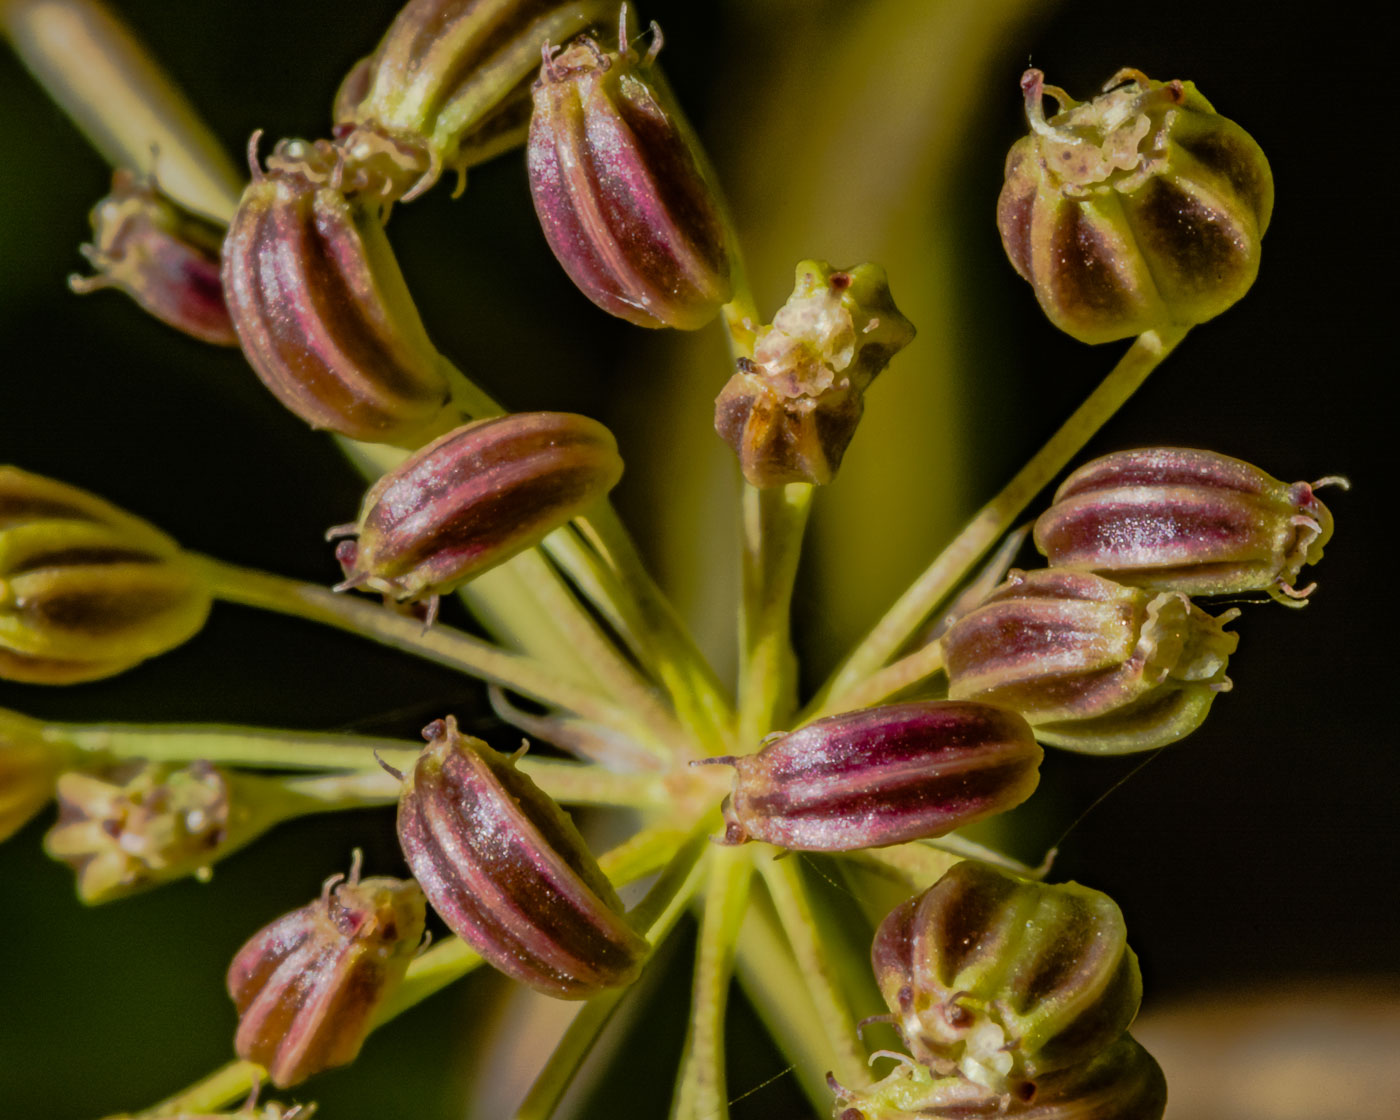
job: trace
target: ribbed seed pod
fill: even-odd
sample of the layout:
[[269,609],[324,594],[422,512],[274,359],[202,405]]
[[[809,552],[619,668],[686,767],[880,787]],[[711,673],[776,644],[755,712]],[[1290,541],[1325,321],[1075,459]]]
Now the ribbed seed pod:
[[937,836],[1016,806],[1035,790],[1042,753],[1028,724],[1012,711],[971,703],[923,701],[890,705],[831,716],[770,740],[754,755],[714,760],[736,767],[733,793],[724,803],[727,843],[736,844],[755,839],[793,850],[848,851]]
[[20,829],[53,798],[59,774],[76,753],[72,747],[45,737],[43,723],[0,708],[0,841],[6,840]]
[[339,89],[333,110],[337,134],[354,173],[363,168],[377,174],[378,182],[370,186],[388,198],[413,197],[428,189],[446,169],[462,173],[465,168],[523,141],[528,121],[528,86],[545,44],[565,42],[594,23],[617,23],[618,0],[409,0],[372,55],[355,66]]
[[399,804],[398,830],[405,857],[435,910],[453,931],[502,972],[546,994],[565,999],[583,999],[603,989],[623,986],[635,979],[650,946],[627,922],[621,902],[568,816],[504,755],[459,732],[451,716],[424,729],[428,744],[406,784]]
[[340,190],[338,170],[324,165],[325,153],[309,145],[280,145],[274,172],[264,174],[251,159],[253,178],[233,219],[223,252],[223,280],[227,302],[244,352],[260,379],[288,409],[313,426],[365,441],[415,447],[461,420],[449,407],[450,389],[444,360],[430,342],[385,235],[377,207],[350,199]]
[[209,343],[230,346],[239,343],[223,297],[220,256],[225,227],[184,209],[160,191],[152,180],[140,178],[127,169],[114,171],[111,191],[90,213],[94,240],[80,249],[97,274],[91,277],[69,276],[70,288],[81,295],[111,286],[124,292],[150,314],[182,332]]
[[1179,739],[1200,725],[1216,695],[1231,686],[1225,670],[1239,639],[1222,628],[1240,613],[1235,608],[1212,618],[1179,592],[1151,593],[1084,572],[1056,568],[1027,572],[1015,571],[977,607],[956,621],[941,638],[950,697],[1001,705],[1019,712],[1032,724],[1040,741],[1083,752],[1112,754],[1151,749]]
[[833,269],[826,261],[805,260],[797,265],[795,289],[770,324],[756,333],[753,360],[740,359],[739,368],[716,399],[715,430],[736,453],[747,482],[762,489],[797,482],[825,484],[834,478],[863,413],[865,390],[896,353],[914,339],[914,327],[895,307],[883,267],[866,263],[850,270]]
[[865,1089],[847,1089],[833,1082],[837,1097],[834,1120],[914,1120],[921,1117],[957,1120],[1162,1120],[1167,1100],[1167,1084],[1158,1063],[1131,1035],[1125,1034],[1107,1048],[1083,1063],[1053,1072],[1020,1087],[1030,1098],[993,1091],[961,1077],[937,1077],[914,1063],[905,1063],[875,1085]]
[[326,882],[321,898],[272,922],[243,946],[233,960],[226,982],[240,1018],[234,1046],[239,1057],[263,1065],[274,1084],[285,1089],[325,1069],[349,1063],[356,1057],[370,1029],[373,1013],[401,981],[422,940],[427,909],[424,895],[414,881],[383,877],[358,880],[358,856],[348,879],[339,874]]
[[[1258,272],[1261,238],[1269,223],[1273,201],[1272,177],[1263,151],[1241,127],[1219,115],[1190,81],[1157,82],[1132,69],[1121,70],[1092,102],[1078,103],[1032,68],[1021,79],[1031,133],[1010,149],[997,216],[1004,247],[1017,271],[1032,284],[1043,310],[1056,326],[1085,343],[1105,342],[1173,324],[1190,325],[1215,317],[1245,294]],[[1062,111],[1047,121],[1041,104],[1046,93],[1059,102]]]
[[358,540],[341,542],[336,553],[348,578],[337,589],[366,586],[402,601],[441,594],[531,546],[605,495],[620,479],[623,467],[612,434],[594,419],[567,413],[518,413],[469,424],[436,439],[379,480],[365,495],[358,522],[330,529],[328,537],[357,536]]
[[730,232],[700,146],[653,64],[661,39],[653,23],[654,45],[641,60],[628,44],[624,21],[618,52],[605,52],[592,37],[582,36],[555,56],[547,54],[534,89],[534,110],[527,145],[527,165],[534,206],[551,249],[577,287],[600,308],[640,326],[695,329],[708,323],[730,297]]
[[0,467],[0,678],[32,683],[65,684],[111,676],[182,643],[201,628],[211,607],[211,593],[174,542],[147,523],[79,489],[8,466]]
[[1133,586],[1198,595],[1233,594],[1263,590],[1279,601],[1297,607],[1312,590],[1294,588],[1302,566],[1318,563],[1334,529],[1332,515],[1307,482],[1284,484],[1248,463],[1213,452],[1181,448],[1146,448],[1106,455],[1077,469],[1061,485],[1050,508],[1035,523],[1035,543],[1053,566],[1091,570]]
[[954,865],[930,890],[896,908],[882,922],[872,946],[872,960],[877,983],[914,1058],[938,1074],[958,1073],[977,1084],[1028,1102],[1036,1097],[1035,1083],[1047,1073],[1084,1063],[1117,1041],[1135,1017],[1142,994],[1136,955],[1127,945],[1123,914],[1108,896],[1073,883],[1047,886],[971,860]]
[[76,872],[78,897],[89,906],[111,901],[188,875],[207,881],[212,865],[294,812],[294,799],[274,780],[221,769],[201,760],[181,766],[135,760],[93,772],[69,771],[56,781],[60,816],[43,841],[46,854],[71,866]]

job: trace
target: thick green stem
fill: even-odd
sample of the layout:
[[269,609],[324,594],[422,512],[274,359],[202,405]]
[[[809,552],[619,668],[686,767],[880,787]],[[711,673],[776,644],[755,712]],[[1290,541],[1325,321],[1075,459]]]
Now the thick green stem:
[[1181,340],[1190,328],[1180,327],[1146,332],[1138,337],[1109,375],[1014,478],[973,519],[910,587],[839,668],[813,706],[823,710],[841,710],[840,696],[886,665],[910,639],[930,614],[971,572],[979,560],[1011,526],[1037,494],[1041,492],[1127,400]]
[[241,195],[243,177],[185,97],[132,33],[103,6],[90,0],[0,0],[0,25],[18,55],[48,94],[73,120],[97,151],[114,166],[154,173],[162,191],[193,210],[227,222]]
[[790,636],[790,607],[803,536],[811,504],[813,486],[801,483],[763,490],[745,485],[743,505],[742,603],[740,619],[739,748],[753,750],[762,737],[791,716],[795,707],[797,667]]
[[689,1026],[671,1110],[672,1120],[724,1120],[728,1115],[724,1044],[727,1001],[733,970],[735,947],[749,898],[754,863],[749,853],[741,848],[715,848],[711,854],[698,939]]
[[425,628],[417,620],[349,595],[332,593],[322,587],[191,555],[218,598],[330,625],[454,668],[627,734],[662,759],[669,756],[669,748],[654,728],[634,718],[632,714],[604,700],[584,684],[566,678],[527,656],[511,653],[443,625]]

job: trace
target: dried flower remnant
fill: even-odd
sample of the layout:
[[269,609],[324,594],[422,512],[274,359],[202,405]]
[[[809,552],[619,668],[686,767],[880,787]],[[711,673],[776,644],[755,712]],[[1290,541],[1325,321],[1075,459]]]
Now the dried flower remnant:
[[0,678],[30,683],[63,684],[109,677],[184,642],[203,626],[211,605],[210,592],[176,543],[149,524],[80,489],[8,466],[0,466]]
[[1201,725],[1216,695],[1231,686],[1225,671],[1239,637],[1222,629],[1240,613],[1235,608],[1214,617],[1196,607],[1180,592],[1151,593],[1084,572],[1056,568],[1027,572],[1012,570],[1007,581],[951,626],[941,639],[950,697],[1003,705],[1024,715],[1042,742],[1088,753],[1122,753],[1156,748],[1181,738]]
[[477,739],[460,734],[453,717],[430,724],[423,732],[429,743],[406,782],[399,806],[398,830],[405,857],[433,907],[453,931],[500,971],[546,994],[565,999],[584,999],[604,989],[624,986],[634,981],[648,952],[648,943],[627,921],[620,900],[567,814],[506,757]]
[[716,399],[714,428],[736,453],[746,480],[755,487],[768,488],[799,482],[825,484],[833,480],[864,411],[864,391],[895,355],[914,338],[915,328],[894,306],[884,269],[870,263],[842,271],[822,261],[808,260],[797,264],[794,290],[771,324],[756,332],[753,360],[740,359],[739,368]]
[[1050,885],[1023,879],[973,860],[954,865],[930,890],[896,908],[882,922],[872,946],[872,961],[879,988],[914,1059],[940,1075],[956,1074],[989,1089],[1027,1102],[1036,1098],[1036,1083],[1046,1074],[1088,1061],[1122,1036],[1136,1015],[1142,992],[1136,956],[1127,945],[1123,915],[1108,896],[1073,883]]
[[126,168],[114,172],[111,191],[91,211],[93,241],[80,249],[95,271],[93,277],[71,276],[68,283],[76,293],[85,294],[110,287],[123,291],[151,315],[193,337],[213,344],[231,346],[239,344],[223,296],[220,255],[225,228],[183,208],[161,192],[153,179],[142,179]]
[[461,421],[452,407],[447,363],[430,342],[386,237],[377,204],[347,196],[340,188],[340,165],[323,149],[299,142],[280,144],[265,174],[256,163],[257,134],[250,145],[251,181],[232,221],[223,254],[223,280],[227,301],[243,350],[257,375],[287,408],[312,426],[364,441],[415,447]]
[[315,1073],[353,1061],[370,1029],[374,1012],[401,981],[423,938],[427,901],[414,881],[383,877],[360,880],[358,851],[349,876],[337,875],[328,880],[319,899],[272,922],[241,948],[229,968],[227,986],[240,1018],[234,1047],[240,1057],[264,1066],[274,1084],[283,1088],[299,1083]]
[[1346,484],[1337,478],[1286,485],[1250,464],[1214,452],[1181,448],[1146,448],[1106,455],[1075,470],[1057,490],[1053,505],[1036,521],[1035,543],[1053,566],[1090,570],[1134,586],[1206,596],[1264,590],[1278,601],[1297,606],[1315,587],[1296,588],[1301,567],[1318,563],[1333,532],[1333,515],[1314,493],[1323,483]]
[[603,497],[620,479],[623,467],[613,435],[600,423],[575,413],[516,413],[463,426],[426,445],[367,491],[358,522],[331,528],[328,538],[355,536],[335,550],[347,577],[336,590],[365,586],[400,601],[435,598],[529,547]]
[[653,43],[640,59],[628,41],[624,8],[617,52],[605,52],[593,37],[582,36],[556,54],[548,49],[534,91],[534,108],[527,145],[527,169],[536,212],[551,249],[577,287],[600,308],[640,326],[696,329],[711,321],[731,295],[730,230],[702,150],[653,63],[661,45],[660,30],[652,24]]
[[[1273,201],[1272,177],[1264,154],[1244,129],[1218,114],[1190,81],[1153,82],[1138,70],[1124,69],[1112,78],[1101,95],[1081,105],[1032,68],[1021,80],[1031,132],[1010,149],[996,217],[1005,249],[1017,272],[1031,283],[1043,310],[1055,325],[1085,343],[1106,342],[1170,325],[1187,326],[1213,318],[1246,294],[1258,271],[1261,239],[1269,223]],[[1041,100],[1047,94],[1060,103],[1061,112],[1046,120]]]
[[755,755],[708,760],[735,766],[734,791],[725,803],[727,844],[757,839],[793,850],[848,851],[937,836],[1016,806],[1035,790],[1042,753],[1027,722],[1011,711],[973,703],[926,701],[889,705],[824,718],[788,734],[772,736]]
[[616,22],[618,0],[409,0],[372,54],[352,68],[338,91],[333,109],[338,146],[347,160],[347,180],[388,199],[416,197],[433,185],[445,170],[458,172],[457,194],[463,190],[465,168],[523,142],[529,119],[529,86],[545,43],[562,43],[596,23]]

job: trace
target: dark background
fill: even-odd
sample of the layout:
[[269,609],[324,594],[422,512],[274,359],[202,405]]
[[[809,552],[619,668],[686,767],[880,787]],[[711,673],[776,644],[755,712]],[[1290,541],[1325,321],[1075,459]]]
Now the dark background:
[[[1325,494],[1339,525],[1306,611],[1246,604],[1234,682],[1203,728],[1114,791],[1065,839],[1055,873],[1108,891],[1124,908],[1152,1007],[1300,978],[1395,982],[1398,757],[1387,680],[1393,639],[1390,533],[1395,409],[1382,403],[1394,291],[1390,105],[1360,34],[1328,14],[1303,22],[1265,5],[1130,5],[1093,2],[1034,6],[981,48],[994,81],[936,109],[963,114],[928,221],[948,231],[941,249],[958,339],[919,339],[871,397],[870,411],[901,411],[901,379],[916,377],[921,345],[956,352],[966,469],[957,479],[903,478],[877,497],[892,527],[920,517],[919,490],[941,485],[947,516],[967,515],[1030,453],[1115,361],[1119,345],[1088,349],[1051,329],[1001,254],[990,218],[1004,151],[1023,129],[1016,79],[1028,59],[1082,98],[1124,63],[1161,78],[1187,77],[1259,140],[1273,166],[1278,198],[1258,284],[1240,306],[1198,330],[1088,449],[1090,453],[1159,442],[1209,447],[1255,462],[1287,481],[1344,472],[1355,488]],[[175,335],[114,294],[76,300],[63,286],[109,172],[7,53],[0,56],[7,155],[0,162],[0,459],[87,487],[157,522],[190,548],[321,583],[335,576],[320,530],[354,515],[361,484],[329,444],[278,407],[235,352],[216,352]],[[220,867],[212,885],[183,884],[91,911],[73,901],[70,874],[41,855],[42,818],[0,849],[0,1116],[82,1117],[145,1106],[226,1059],[233,1016],[220,984],[229,957],[251,930],[305,900],[353,844],[364,845],[369,869],[392,871],[398,859],[388,812],[291,824]],[[569,288],[534,226],[518,155],[474,171],[466,198],[452,203],[441,189],[396,215],[390,231],[434,339],[511,406],[585,410],[616,425],[630,469],[617,498],[648,549],[662,518],[691,512],[655,498],[677,467],[651,411],[666,394],[671,342],[607,320]],[[478,693],[454,675],[312,627],[223,606],[188,646],[111,681],[54,691],[0,683],[0,705],[60,720],[218,721],[407,735],[447,709],[482,720]],[[121,6],[234,152],[255,126],[279,135],[319,135],[340,76],[387,25],[396,5],[306,2]],[[839,42],[862,6],[839,3],[654,3],[646,10],[667,28],[667,70],[729,183],[744,236],[761,242],[789,192],[840,188],[753,175],[756,124],[779,82],[826,82],[821,42]],[[459,1029],[484,981],[473,978],[377,1033],[360,1063],[311,1084],[327,1118],[457,1116],[466,1063]],[[683,1030],[684,953],[625,1051],[622,1080],[606,1083],[587,1115],[663,1115]],[[1016,816],[1012,846],[1031,859],[1141,759],[1092,760],[1051,752],[1038,796]],[[841,593],[842,564],[881,543],[837,528],[841,562],[815,556],[798,591],[798,635],[811,666],[828,666],[854,634],[823,621],[822,602]],[[782,1069],[738,1001],[733,1094]],[[734,1109],[735,1117],[802,1115],[799,1095],[782,1079]],[[785,294],[790,263],[754,275],[765,313]],[[825,246],[778,243],[770,253],[788,263]],[[923,567],[928,550],[895,557],[904,580]],[[697,400],[717,392],[725,371],[713,365]],[[897,578],[866,591],[887,602],[903,584]],[[657,553],[662,571],[679,570],[674,551]],[[929,441],[953,438],[930,417]],[[891,18],[890,48],[908,32]],[[703,432],[704,410],[684,421]]]

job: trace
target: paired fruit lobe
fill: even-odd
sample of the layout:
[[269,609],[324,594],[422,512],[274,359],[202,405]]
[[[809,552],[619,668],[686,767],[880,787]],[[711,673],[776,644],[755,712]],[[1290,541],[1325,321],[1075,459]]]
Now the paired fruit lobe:
[[123,168],[114,172],[111,192],[90,211],[93,240],[80,249],[96,273],[90,277],[70,276],[69,285],[81,295],[111,286],[124,292],[150,314],[178,330],[211,344],[231,346],[239,343],[223,296],[220,256],[224,227],[185,209],[160,192],[155,183]]
[[549,246],[577,287],[600,308],[640,326],[695,329],[709,322],[731,295],[730,235],[724,211],[698,143],[653,64],[660,43],[659,30],[648,54],[640,59],[627,41],[624,19],[618,51],[606,53],[592,37],[581,36],[557,54],[548,52],[533,89],[534,107],[527,143],[527,168],[535,208]]
[[401,981],[423,938],[427,901],[415,882],[384,877],[359,880],[354,868],[349,879],[332,877],[319,900],[281,917],[260,931],[237,952],[227,975],[227,986],[240,1018],[234,1046],[240,1058],[263,1065],[274,1084],[285,1089],[316,1073],[354,1060],[370,1030],[374,1012]]
[[882,922],[872,946],[872,961],[878,986],[915,1059],[940,1075],[958,1074],[976,1084],[1023,1101],[1034,1099],[1042,1076],[1086,1062],[1118,1041],[1135,1017],[1141,997],[1141,980],[1135,954],[1127,945],[1123,914],[1108,896],[1073,883],[1047,886],[970,860],[954,865],[930,890],[896,908]]
[[414,197],[431,187],[446,169],[459,172],[523,141],[528,124],[530,103],[529,86],[545,44],[565,42],[594,23],[617,23],[618,0],[409,0],[371,56],[356,63],[340,87],[333,108],[335,131],[354,177],[386,199]]
[[1145,448],[1103,456],[1074,471],[1060,487],[1051,506],[1035,523],[1035,542],[1052,566],[1090,570],[1134,586],[1203,596],[1265,590],[1278,601],[1298,606],[1313,588],[1295,589],[1301,567],[1319,562],[1333,531],[1333,516],[1306,481],[1287,485],[1245,462],[1209,451],[1180,448]]
[[1036,786],[1042,753],[1027,722],[1011,711],[973,703],[923,701],[882,706],[824,718],[788,734],[771,737],[755,755],[717,760],[736,767],[733,792],[724,805],[727,844],[759,840],[794,850],[849,851],[936,836],[1013,807],[1028,798]]
[[771,323],[756,333],[753,359],[740,359],[738,369],[716,400],[714,428],[736,453],[747,482],[763,489],[798,482],[824,485],[834,478],[863,413],[865,391],[891,358],[914,338],[914,327],[894,305],[884,269],[868,263],[849,270],[835,269],[825,261],[807,260],[797,265],[794,291]]
[[228,305],[244,352],[260,379],[286,407],[310,425],[364,441],[416,447],[461,419],[448,407],[451,395],[445,362],[429,340],[383,230],[379,205],[348,196],[341,188],[341,169],[321,147],[294,142],[280,145],[265,174],[252,160],[253,178],[232,221],[223,254],[223,282]]
[[650,946],[627,922],[622,904],[569,817],[506,757],[475,738],[461,735],[450,716],[424,729],[429,743],[406,782],[399,806],[398,833],[408,862],[433,907],[451,929],[500,971],[546,994],[565,999],[584,999],[602,990],[627,985],[636,978]]
[[947,1120],[1161,1120],[1165,1112],[1168,1086],[1158,1063],[1131,1035],[1127,1034],[1084,1063],[1045,1074],[1035,1082],[1021,1085],[1020,1093],[996,1092],[959,1076],[939,1077],[915,1063],[904,1062],[878,1083],[867,1088],[851,1089],[832,1082],[837,1096],[834,1120],[908,1120],[940,1118]]
[[[1083,105],[1044,81],[1042,72],[1031,69],[1021,78],[1031,133],[1015,144],[1008,155],[997,217],[1004,246],[1016,270],[1032,284],[1042,308],[1055,325],[1085,343],[1105,342],[1170,325],[1191,325],[1215,317],[1244,295],[1258,273],[1261,239],[1270,219],[1274,190],[1267,160],[1255,141],[1235,123],[1219,115],[1190,81],[1157,82],[1130,68],[1117,73],[1100,96]],[[1047,121],[1041,104],[1046,93],[1060,103],[1061,111]]]
[[110,676],[183,643],[202,627],[210,609],[211,593],[175,542],[149,524],[82,490],[9,466],[0,466],[0,678],[32,683],[65,684]]
[[1225,670],[1239,639],[1222,628],[1240,612],[1234,609],[1212,618],[1179,592],[1149,593],[1086,572],[1053,568],[1028,572],[1015,571],[977,607],[956,621],[941,638],[950,697],[1002,705],[1025,716],[1042,742],[1090,753],[1123,753],[1154,748],[1183,737],[1202,723],[1215,696],[1231,686]]
[[340,588],[367,586],[402,602],[445,592],[531,546],[603,497],[620,479],[623,467],[613,436],[602,424],[582,415],[544,412],[512,414],[465,425],[428,444],[375,484],[365,496],[357,523],[330,529],[329,537],[355,535],[358,540],[342,542],[336,550],[347,578]]

